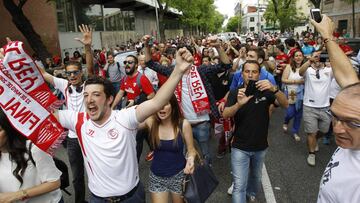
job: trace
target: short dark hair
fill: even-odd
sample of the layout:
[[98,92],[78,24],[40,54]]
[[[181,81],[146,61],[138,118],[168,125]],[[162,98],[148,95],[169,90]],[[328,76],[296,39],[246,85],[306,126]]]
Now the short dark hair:
[[138,58],[136,56],[132,55],[127,55],[127,57],[130,57],[134,59],[136,65],[137,63],[138,65]]
[[285,48],[286,47],[282,44],[279,44],[276,46],[277,48],[278,49],[282,52],[284,52]]
[[261,70],[260,63],[259,65],[258,61],[254,60],[247,60],[242,66],[242,70],[241,71],[243,72],[245,68],[246,63],[247,64],[256,64],[258,68],[259,74],[260,72],[260,68]]
[[291,38],[289,38],[285,40],[285,44],[291,47],[294,47],[295,45],[295,41],[296,43],[295,39]]
[[68,66],[73,65],[71,66],[75,66],[79,69],[77,70],[82,70],[82,66],[80,62],[76,61],[73,61],[72,60],[68,61],[65,65],[65,71],[66,71]]
[[99,76],[93,75],[94,76],[90,76],[86,81],[84,86],[86,87],[87,85],[96,84],[103,85],[104,88],[104,92],[106,96],[106,98],[108,98],[115,95],[115,90],[111,82],[107,79],[105,79]]

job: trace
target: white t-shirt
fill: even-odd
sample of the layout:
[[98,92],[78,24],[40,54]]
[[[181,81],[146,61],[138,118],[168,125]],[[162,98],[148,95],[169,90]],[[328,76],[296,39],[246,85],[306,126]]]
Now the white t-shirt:
[[341,90],[341,88],[338,84],[335,78],[333,78],[331,83],[330,90],[330,98],[334,99]]
[[144,69],[140,66],[138,66],[138,72],[139,72],[147,77],[150,82],[155,90],[159,89],[158,88],[158,83],[159,81],[157,76],[157,72],[156,72],[153,70],[147,67],[144,68]]
[[188,75],[183,75],[181,82],[182,82],[181,99],[181,105],[184,115],[185,118],[191,123],[196,123],[204,121],[209,121],[210,119],[209,114],[205,113],[206,114],[196,114],[189,95],[189,90],[187,82],[187,79]]
[[330,106],[330,101],[329,103],[330,95],[330,85],[333,77],[333,73],[331,68],[326,67],[319,69],[319,73],[320,79],[316,78],[316,71],[313,67],[309,67],[306,71],[305,76],[304,74],[305,84],[305,88],[304,99],[303,103],[305,106],[317,108],[322,108]]
[[136,186],[139,180],[138,165],[136,153],[136,135],[138,124],[135,112],[136,106],[118,111],[112,111],[110,117],[104,124],[100,126],[95,123],[85,116],[85,114],[67,110],[59,111],[59,121],[64,127],[77,132],[79,143],[82,149],[84,159],[84,163],[88,176],[88,185],[91,192],[96,195],[102,197],[107,197],[124,195]]
[[[70,84],[70,88],[72,88],[72,93],[70,94],[68,90],[68,81],[64,79],[60,78],[54,77],[54,82],[55,86],[54,87],[62,92],[62,93],[65,97],[65,101],[67,109],[70,110],[78,112],[85,112],[85,107],[83,94],[84,88],[82,88],[82,92],[80,93],[77,92],[75,87],[71,85]],[[77,137],[75,132],[69,130],[68,137],[71,138],[75,138]]]
[[[12,172],[17,166],[15,162],[11,161],[9,153],[1,152],[0,165],[0,193],[7,192],[15,192],[21,190],[30,188],[40,184],[43,182],[52,182],[60,179],[62,173],[57,169],[53,160],[51,156],[40,150],[36,145],[32,144],[31,150],[32,156],[36,166],[29,159],[28,165],[23,176],[23,183],[20,187],[20,181],[14,176]],[[24,201],[16,201],[16,203],[45,203],[58,203],[62,196],[61,189],[57,189],[53,191]],[[28,141],[27,146],[31,143]],[[28,159],[28,156],[24,157]]]
[[335,151],[327,166],[321,179],[319,193],[317,202],[320,203],[359,203],[360,201],[360,150],[355,150],[345,149],[338,147]]

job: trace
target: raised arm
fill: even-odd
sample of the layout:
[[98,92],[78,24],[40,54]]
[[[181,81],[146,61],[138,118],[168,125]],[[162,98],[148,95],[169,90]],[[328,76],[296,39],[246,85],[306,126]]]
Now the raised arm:
[[82,37],[83,37],[82,39],[76,38],[75,39],[84,45],[86,58],[86,66],[87,68],[88,76],[90,76],[94,74],[93,67],[93,55],[91,47],[92,43],[92,28],[87,25],[82,24],[82,25],[79,26],[79,29],[83,35]]
[[330,18],[326,15],[322,15],[322,22],[318,23],[311,19],[310,21],[321,35],[324,40],[325,45],[328,53],[335,79],[342,88],[351,84],[359,82],[359,80],[353,67],[350,61],[345,54],[334,40],[332,34],[334,30],[334,24]]
[[136,109],[136,114],[138,122],[143,122],[146,118],[160,110],[169,100],[174,92],[176,87],[181,79],[183,75],[190,67],[193,61],[193,58],[190,52],[186,48],[182,48],[177,51],[176,56],[176,66],[174,70],[166,82],[159,90],[155,95],[155,97],[140,104]]

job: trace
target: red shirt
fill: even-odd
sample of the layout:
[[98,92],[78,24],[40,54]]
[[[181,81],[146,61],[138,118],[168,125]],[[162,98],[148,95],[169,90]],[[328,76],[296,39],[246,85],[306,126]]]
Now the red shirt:
[[158,81],[159,79],[158,86],[160,87],[166,82],[168,78],[165,76],[161,74],[157,73]]
[[200,54],[196,53],[194,56],[194,65],[198,67],[199,66],[202,64],[202,58]]
[[343,44],[345,45],[339,45],[339,46],[343,51],[345,53],[350,51],[354,51],[353,50],[349,45]]
[[316,44],[316,42],[312,40],[313,41],[309,41],[308,44],[308,45],[315,46]]
[[[123,79],[121,83],[120,89],[126,92],[128,100],[135,100],[137,96],[138,96],[141,94],[141,90],[137,83],[137,75],[140,73],[137,73],[134,77],[127,76]],[[154,92],[152,85],[148,79],[145,75],[142,75],[140,79],[140,80],[142,91],[143,92],[147,95],[148,95]]]

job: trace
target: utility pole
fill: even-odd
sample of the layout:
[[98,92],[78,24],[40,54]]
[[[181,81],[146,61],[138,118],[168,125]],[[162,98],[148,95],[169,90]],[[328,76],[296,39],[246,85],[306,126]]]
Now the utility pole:
[[260,35],[260,27],[261,29],[260,22],[260,5],[259,0],[257,0],[258,5],[257,9],[258,19],[257,26],[258,24],[258,35]]
[[153,0],[155,9],[156,19],[157,33],[156,35],[157,41],[160,41],[160,37],[159,34],[160,36],[159,24],[158,9],[157,5],[157,1],[155,0]]

